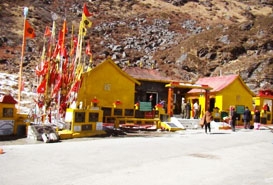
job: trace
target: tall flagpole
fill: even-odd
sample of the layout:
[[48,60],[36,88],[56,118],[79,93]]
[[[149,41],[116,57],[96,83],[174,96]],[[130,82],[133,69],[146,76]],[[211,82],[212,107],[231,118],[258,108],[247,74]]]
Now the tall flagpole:
[[25,31],[26,23],[26,19],[28,12],[28,8],[26,7],[24,7],[24,22],[23,37],[22,46],[21,59],[19,71],[18,89],[18,107],[17,111],[19,114],[20,110],[21,95],[22,83],[22,74],[23,62],[24,58],[25,44]]
[[55,39],[55,35],[56,23],[55,23],[58,17],[57,16],[54,12],[52,15],[53,22],[52,25],[50,40],[49,42],[48,55],[47,61],[49,58],[48,68],[49,70],[46,75],[46,83],[45,90],[44,94],[45,100],[48,100],[48,96],[49,92],[48,94],[49,89],[48,84],[50,69],[52,68],[51,65],[51,59],[52,49],[55,45],[54,46]]
[[64,56],[65,50],[64,52],[65,48],[65,42],[66,26],[66,19],[65,17],[62,29],[63,34],[62,37],[62,42],[60,51],[61,55],[59,70],[60,80],[61,85],[59,86],[61,86],[58,92],[58,109],[59,109],[58,114],[58,118],[60,121],[61,115],[60,117],[61,103],[61,92],[63,83],[62,78],[63,74],[62,76],[63,70],[62,72]]

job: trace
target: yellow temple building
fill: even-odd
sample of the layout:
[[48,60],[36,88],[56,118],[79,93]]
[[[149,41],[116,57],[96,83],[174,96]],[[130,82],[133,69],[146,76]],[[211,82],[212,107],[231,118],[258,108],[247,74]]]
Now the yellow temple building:
[[[203,84],[207,85],[212,88],[209,93],[209,103],[208,107],[214,110],[214,117],[217,121],[221,121],[223,117],[229,115],[230,107],[234,107],[239,115],[238,120],[238,124],[242,123],[242,115],[246,106],[248,106],[250,110],[253,110],[253,102],[252,100],[255,95],[245,84],[242,79],[239,75],[228,75],[226,76],[220,76],[200,78],[196,81],[196,84]],[[205,110],[204,108],[205,106],[204,90],[196,89],[191,89],[187,94],[187,99],[190,100],[192,105],[197,101],[201,107],[201,111],[200,118],[204,114]]]

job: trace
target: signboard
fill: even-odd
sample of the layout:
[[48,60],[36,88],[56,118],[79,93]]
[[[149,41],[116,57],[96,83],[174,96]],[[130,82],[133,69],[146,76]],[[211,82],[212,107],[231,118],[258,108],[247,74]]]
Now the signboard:
[[236,113],[239,114],[244,114],[245,108],[245,106],[243,105],[236,105]]
[[0,135],[12,135],[13,133],[14,125],[14,121],[12,120],[0,120]]
[[228,112],[226,112],[222,111],[221,114],[221,119],[225,118],[223,117],[228,117],[229,116]]
[[96,130],[103,130],[103,123],[101,122],[97,122],[96,125]]
[[76,125],[75,127],[74,125],[74,131],[76,132],[80,132],[81,130],[81,126],[80,125]]
[[141,111],[151,111],[152,110],[152,106],[151,102],[140,102],[139,109]]

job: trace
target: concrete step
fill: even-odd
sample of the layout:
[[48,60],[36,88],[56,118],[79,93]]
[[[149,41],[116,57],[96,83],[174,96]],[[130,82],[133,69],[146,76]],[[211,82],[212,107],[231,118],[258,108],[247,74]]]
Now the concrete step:
[[182,124],[184,128],[189,129],[196,129],[201,128],[199,123],[200,121],[200,119],[189,119],[177,118],[178,121]]

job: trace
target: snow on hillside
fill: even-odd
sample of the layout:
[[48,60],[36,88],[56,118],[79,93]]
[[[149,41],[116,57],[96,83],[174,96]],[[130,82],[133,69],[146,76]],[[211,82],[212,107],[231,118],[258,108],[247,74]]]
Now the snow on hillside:
[[[14,75],[5,73],[0,73],[0,99],[3,95],[8,94],[9,94],[13,96],[16,101],[18,101],[18,79],[19,79],[18,75]],[[21,113],[29,113],[30,108],[34,106],[35,104],[33,99],[36,98],[35,87],[32,83],[26,81],[26,80],[22,80],[24,81],[24,87],[22,92],[21,93],[20,112]],[[16,108],[18,105],[17,103]]]

